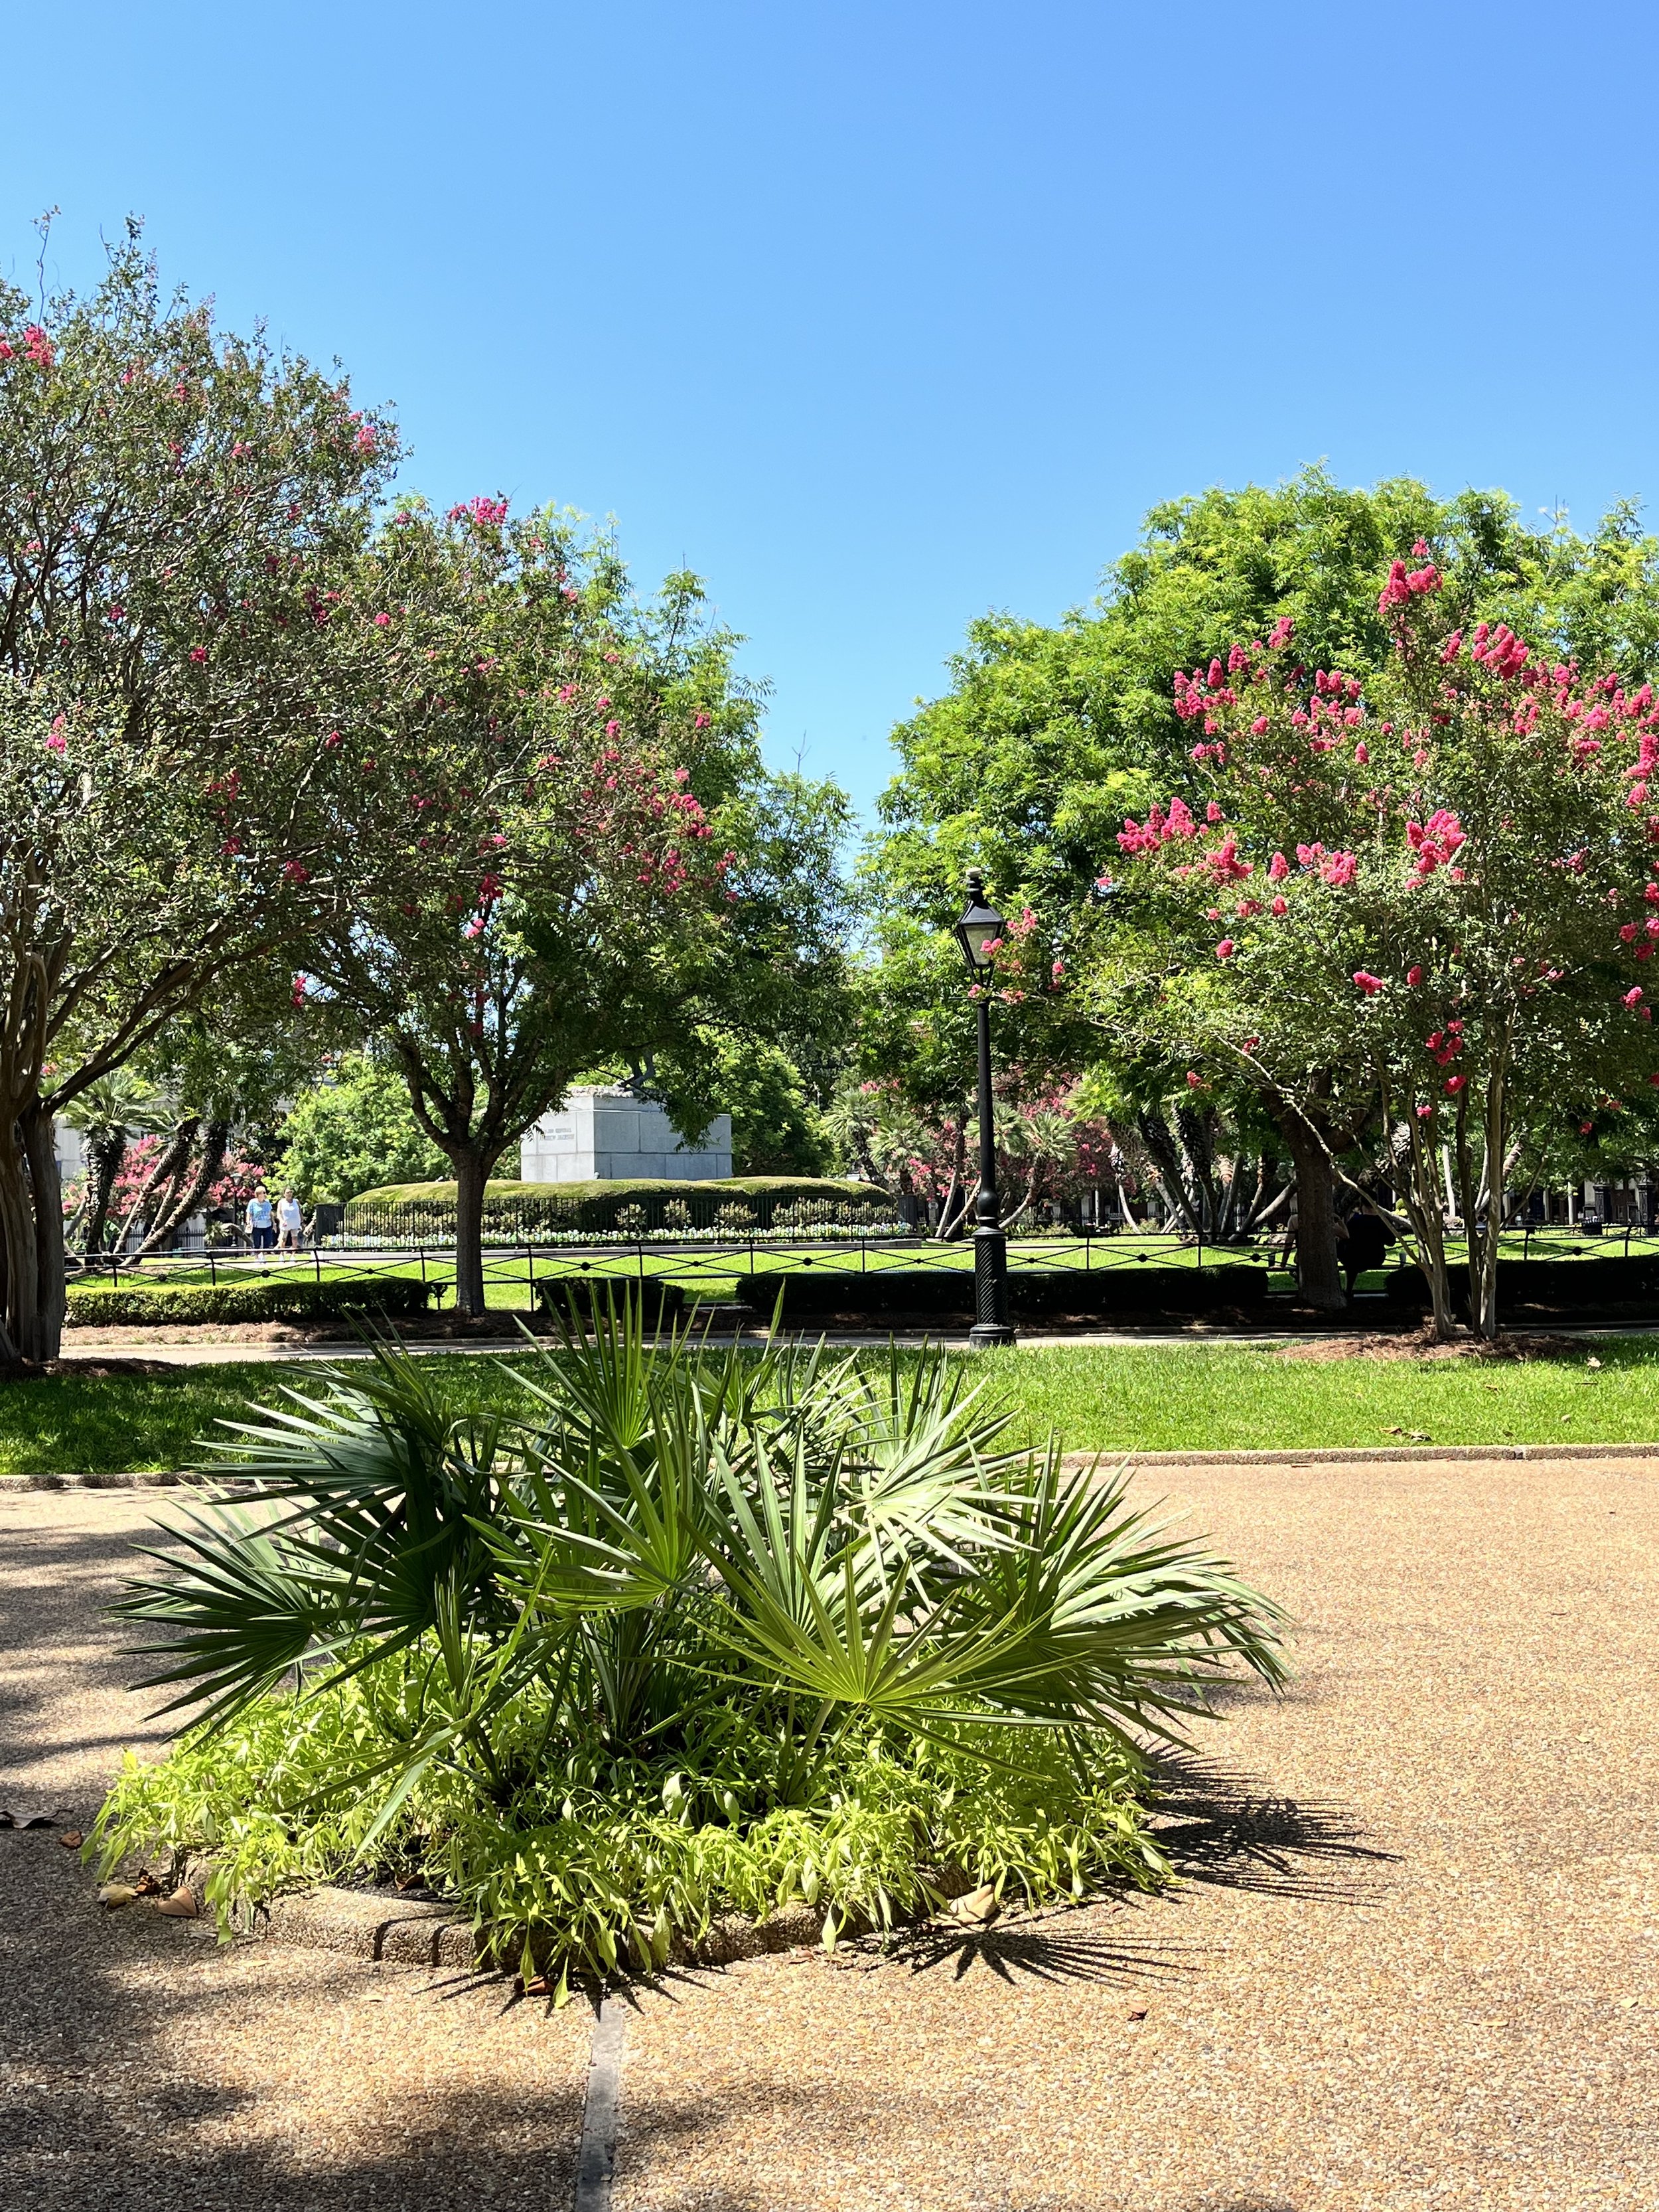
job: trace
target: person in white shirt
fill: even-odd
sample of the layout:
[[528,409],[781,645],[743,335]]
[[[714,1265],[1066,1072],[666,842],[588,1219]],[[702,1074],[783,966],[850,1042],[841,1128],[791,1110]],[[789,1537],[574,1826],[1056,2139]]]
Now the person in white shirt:
[[297,1255],[301,1247],[302,1231],[302,1209],[293,1188],[284,1188],[276,1210],[279,1235],[279,1249]]

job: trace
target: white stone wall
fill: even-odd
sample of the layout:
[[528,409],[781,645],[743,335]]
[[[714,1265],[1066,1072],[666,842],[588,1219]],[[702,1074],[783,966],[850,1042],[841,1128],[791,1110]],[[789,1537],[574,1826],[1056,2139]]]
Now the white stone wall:
[[694,1149],[683,1143],[663,1108],[623,1088],[581,1087],[571,1091],[563,1106],[533,1126],[520,1141],[520,1176],[525,1182],[563,1182],[595,1179],[649,1178],[692,1181],[727,1178],[732,1174],[730,1115],[718,1115]]

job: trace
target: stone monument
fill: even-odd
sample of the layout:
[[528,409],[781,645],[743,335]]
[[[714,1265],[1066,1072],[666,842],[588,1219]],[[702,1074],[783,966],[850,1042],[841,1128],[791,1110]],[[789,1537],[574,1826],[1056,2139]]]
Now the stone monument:
[[624,1085],[575,1087],[558,1110],[544,1116],[520,1140],[520,1176],[524,1182],[552,1183],[635,1178],[691,1181],[729,1178],[732,1173],[730,1115],[718,1115],[693,1147],[680,1138],[664,1109]]

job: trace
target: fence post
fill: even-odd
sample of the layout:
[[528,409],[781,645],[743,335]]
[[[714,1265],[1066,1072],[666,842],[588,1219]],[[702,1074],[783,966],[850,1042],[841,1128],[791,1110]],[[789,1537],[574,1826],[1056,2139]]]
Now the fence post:
[[426,1251],[423,1244],[419,1249],[419,1256],[421,1273],[421,1280],[423,1285],[427,1282]]
[[526,1249],[528,1275],[528,1310],[533,1314],[536,1305],[533,1247],[526,1237]]
[[216,1288],[216,1264],[214,1254],[210,1247],[207,1253],[210,1265],[210,1286]]

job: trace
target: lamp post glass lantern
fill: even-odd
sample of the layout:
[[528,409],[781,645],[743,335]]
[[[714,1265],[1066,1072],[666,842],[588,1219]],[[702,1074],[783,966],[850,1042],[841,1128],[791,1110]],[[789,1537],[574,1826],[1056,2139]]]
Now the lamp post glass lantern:
[[[969,1333],[969,1344],[978,1347],[1012,1345],[1016,1340],[1008,1310],[1006,1239],[1000,1227],[997,1188],[989,1022],[989,993],[981,987],[976,1002],[978,1039],[978,1116],[980,1164],[974,1244],[976,1319]],[[974,867],[967,876],[968,904],[953,931],[971,974],[981,980],[991,967],[994,946],[1003,933],[1004,919],[986,899],[982,872]]]

